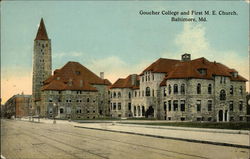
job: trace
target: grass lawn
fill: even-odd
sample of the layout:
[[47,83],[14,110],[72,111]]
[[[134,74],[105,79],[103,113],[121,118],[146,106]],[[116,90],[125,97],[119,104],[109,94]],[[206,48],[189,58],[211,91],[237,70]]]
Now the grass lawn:
[[226,129],[243,130],[250,130],[250,122],[240,122],[224,123],[200,122],[144,122],[146,123],[138,122],[126,122],[124,121],[121,123],[126,124],[135,124],[146,125],[163,126],[170,126],[185,127],[202,128],[209,128],[222,129]]

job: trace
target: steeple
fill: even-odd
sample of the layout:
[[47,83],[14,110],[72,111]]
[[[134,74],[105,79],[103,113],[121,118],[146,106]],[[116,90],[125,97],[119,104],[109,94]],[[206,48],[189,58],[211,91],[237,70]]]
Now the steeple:
[[35,40],[48,40],[48,37],[44,23],[43,18],[41,18],[40,24],[38,30]]

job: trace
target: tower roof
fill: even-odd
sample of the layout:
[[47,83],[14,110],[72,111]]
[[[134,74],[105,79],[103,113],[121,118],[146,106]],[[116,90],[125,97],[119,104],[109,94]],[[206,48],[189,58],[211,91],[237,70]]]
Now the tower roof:
[[47,33],[43,19],[44,18],[41,18],[40,25],[39,26],[35,40],[48,40],[48,36]]

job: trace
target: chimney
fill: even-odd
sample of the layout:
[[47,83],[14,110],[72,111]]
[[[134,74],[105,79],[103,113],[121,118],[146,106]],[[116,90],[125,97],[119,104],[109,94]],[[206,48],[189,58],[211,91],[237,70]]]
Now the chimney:
[[136,74],[132,74],[131,77],[131,82],[133,86],[136,85],[136,82],[137,78],[136,80],[137,75]]
[[100,78],[103,79],[104,79],[104,72],[100,72]]
[[186,53],[182,55],[182,61],[190,61],[191,59],[191,54]]

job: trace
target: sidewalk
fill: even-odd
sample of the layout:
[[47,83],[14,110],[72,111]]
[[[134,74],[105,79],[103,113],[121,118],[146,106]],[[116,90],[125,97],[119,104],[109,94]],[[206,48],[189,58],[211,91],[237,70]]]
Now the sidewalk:
[[[228,146],[238,147],[243,148],[250,148],[250,136],[249,131],[230,130],[210,129],[194,128],[190,128],[163,126],[135,125],[137,124],[122,124],[118,122],[114,121],[102,123],[93,123],[89,122],[85,123],[70,122],[65,120],[57,120],[56,123],[59,124],[69,124],[79,128],[92,129],[104,131],[107,131],[123,133],[147,136],[161,138],[178,140],[210,144]],[[47,119],[40,119],[40,123],[53,123],[53,120]],[[28,119],[21,119],[26,121]]]

